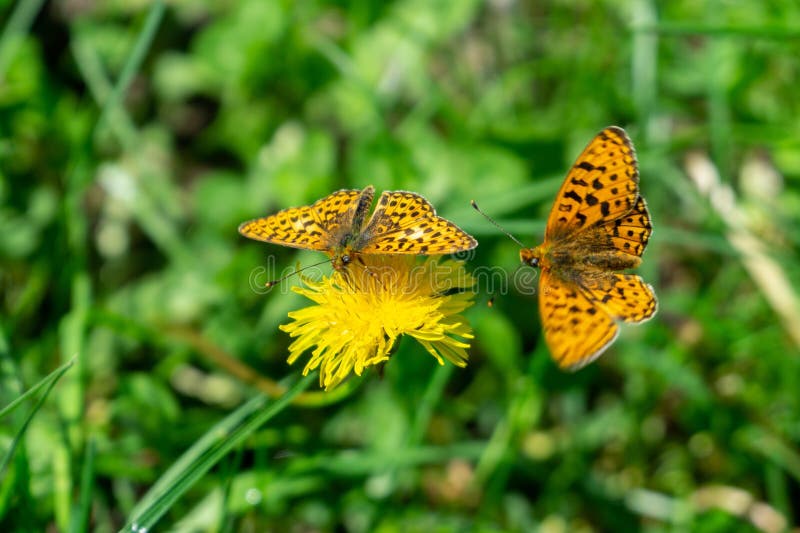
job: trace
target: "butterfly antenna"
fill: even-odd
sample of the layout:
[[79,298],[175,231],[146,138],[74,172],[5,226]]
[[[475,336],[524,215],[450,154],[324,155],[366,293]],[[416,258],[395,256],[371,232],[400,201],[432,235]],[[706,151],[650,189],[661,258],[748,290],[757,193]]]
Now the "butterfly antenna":
[[266,282],[265,285],[266,288],[271,288],[290,277],[300,273],[306,269],[315,267],[332,261],[332,258],[324,261],[297,269],[290,273],[278,279]]
[[473,208],[483,216],[503,233],[520,246],[524,248],[527,246],[521,242],[507,231],[491,217],[483,212],[478,206],[474,200],[471,200],[471,204]]

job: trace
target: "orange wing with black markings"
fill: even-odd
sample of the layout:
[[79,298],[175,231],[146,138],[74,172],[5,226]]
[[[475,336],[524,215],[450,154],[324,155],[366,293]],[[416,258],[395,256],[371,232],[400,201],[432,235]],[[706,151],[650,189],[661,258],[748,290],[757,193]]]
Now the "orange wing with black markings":
[[364,191],[343,189],[335,192],[309,206],[285,209],[271,215],[242,223],[238,229],[239,233],[248,238],[261,241],[290,247],[322,251],[330,251],[336,246],[335,241],[342,229],[346,229],[351,225],[359,199]]
[[639,323],[650,319],[655,313],[657,309],[657,301],[652,287],[648,284],[638,275],[614,273],[600,278],[584,281],[580,288],[581,292],[591,301],[605,313],[614,319],[629,323]]
[[477,246],[477,241],[453,223],[437,215],[433,206],[423,196],[407,191],[387,191],[382,194],[375,210],[362,235],[362,239],[356,248],[363,253],[413,254],[426,255],[448,254],[469,250]]
[[545,340],[554,359],[564,369],[576,370],[596,359],[618,335],[617,321],[636,323],[650,319],[656,313],[657,303],[653,289],[639,276],[617,272],[640,266],[641,258],[652,233],[652,225],[645,200],[639,194],[639,176],[636,155],[632,144],[624,130],[617,127],[608,127],[599,133],[581,153],[568,173],[556,197],[547,222],[544,243],[534,248],[520,250],[521,261],[541,269],[539,301]]
[[591,141],[577,159],[567,175],[557,195],[548,219],[545,235],[545,242],[565,238],[601,221],[613,220],[632,210],[639,195],[638,189],[639,177],[635,151],[632,144],[624,130],[613,126],[604,129]]
[[454,224],[437,215],[432,205],[423,196],[405,191],[383,192],[373,215],[366,221],[374,196],[374,188],[370,185],[363,190],[340,190],[308,206],[282,210],[276,214],[242,223],[238,231],[247,238],[297,248],[323,251],[331,256],[334,268],[341,270],[360,254],[401,254],[430,255],[452,253],[471,249],[477,246],[477,241]]
[[602,354],[618,335],[618,327],[610,315],[593,302],[576,286],[566,283],[546,270],[542,270],[539,288],[539,304],[545,340],[556,363],[563,369],[576,370],[590,363]]
[[645,200],[639,196],[632,210],[613,220],[604,221],[599,225],[606,233],[617,250],[630,255],[641,257],[652,233],[652,227]]

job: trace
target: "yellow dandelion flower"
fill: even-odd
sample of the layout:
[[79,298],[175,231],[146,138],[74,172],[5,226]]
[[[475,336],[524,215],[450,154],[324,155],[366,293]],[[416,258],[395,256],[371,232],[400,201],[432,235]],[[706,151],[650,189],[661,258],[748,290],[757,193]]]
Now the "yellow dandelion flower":
[[399,336],[408,335],[414,338],[443,365],[445,359],[460,367],[466,367],[468,340],[473,338],[471,327],[460,313],[471,305],[473,280],[460,261],[428,259],[419,265],[413,256],[381,256],[363,254],[363,264],[350,263],[345,275],[337,271],[317,282],[303,277],[304,287],[293,287],[294,291],[312,300],[316,304],[287,314],[293,321],[279,327],[295,339],[290,346],[289,364],[294,363],[307,349],[313,352],[303,371],[304,375],[320,367],[320,386],[328,390],[337,385],[353,371],[360,376],[366,367],[386,361]]

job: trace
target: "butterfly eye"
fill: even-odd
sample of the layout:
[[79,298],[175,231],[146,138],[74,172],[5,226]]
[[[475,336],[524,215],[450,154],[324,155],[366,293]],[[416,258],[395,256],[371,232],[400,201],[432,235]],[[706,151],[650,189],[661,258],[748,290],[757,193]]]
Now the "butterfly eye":
[[535,257],[531,257],[528,263],[528,264],[533,267],[538,267],[539,265],[539,258]]
[[345,254],[341,256],[341,260],[342,264],[349,264],[351,261],[351,259],[349,255],[347,254]]

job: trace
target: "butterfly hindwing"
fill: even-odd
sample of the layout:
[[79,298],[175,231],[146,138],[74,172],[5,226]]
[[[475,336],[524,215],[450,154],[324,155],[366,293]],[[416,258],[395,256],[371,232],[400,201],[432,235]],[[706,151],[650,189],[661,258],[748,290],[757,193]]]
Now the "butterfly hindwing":
[[599,221],[618,218],[633,208],[638,197],[638,169],[635,151],[626,133],[620,128],[611,126],[601,131],[587,146],[572,166],[557,195],[548,220],[544,239],[549,241],[563,239]]
[[584,281],[581,288],[584,295],[598,307],[615,319],[630,323],[638,323],[650,319],[655,313],[657,309],[657,302],[652,287],[648,284],[638,275],[614,273],[594,279]]
[[592,301],[576,286],[560,279],[547,269],[542,269],[539,287],[539,304],[545,339],[553,358],[562,369],[577,370],[599,357],[618,335],[618,327],[610,315]]
[[652,226],[646,204],[643,198],[639,196],[632,210],[616,219],[604,222],[598,226],[605,230],[617,250],[634,256],[641,257],[652,233]]

